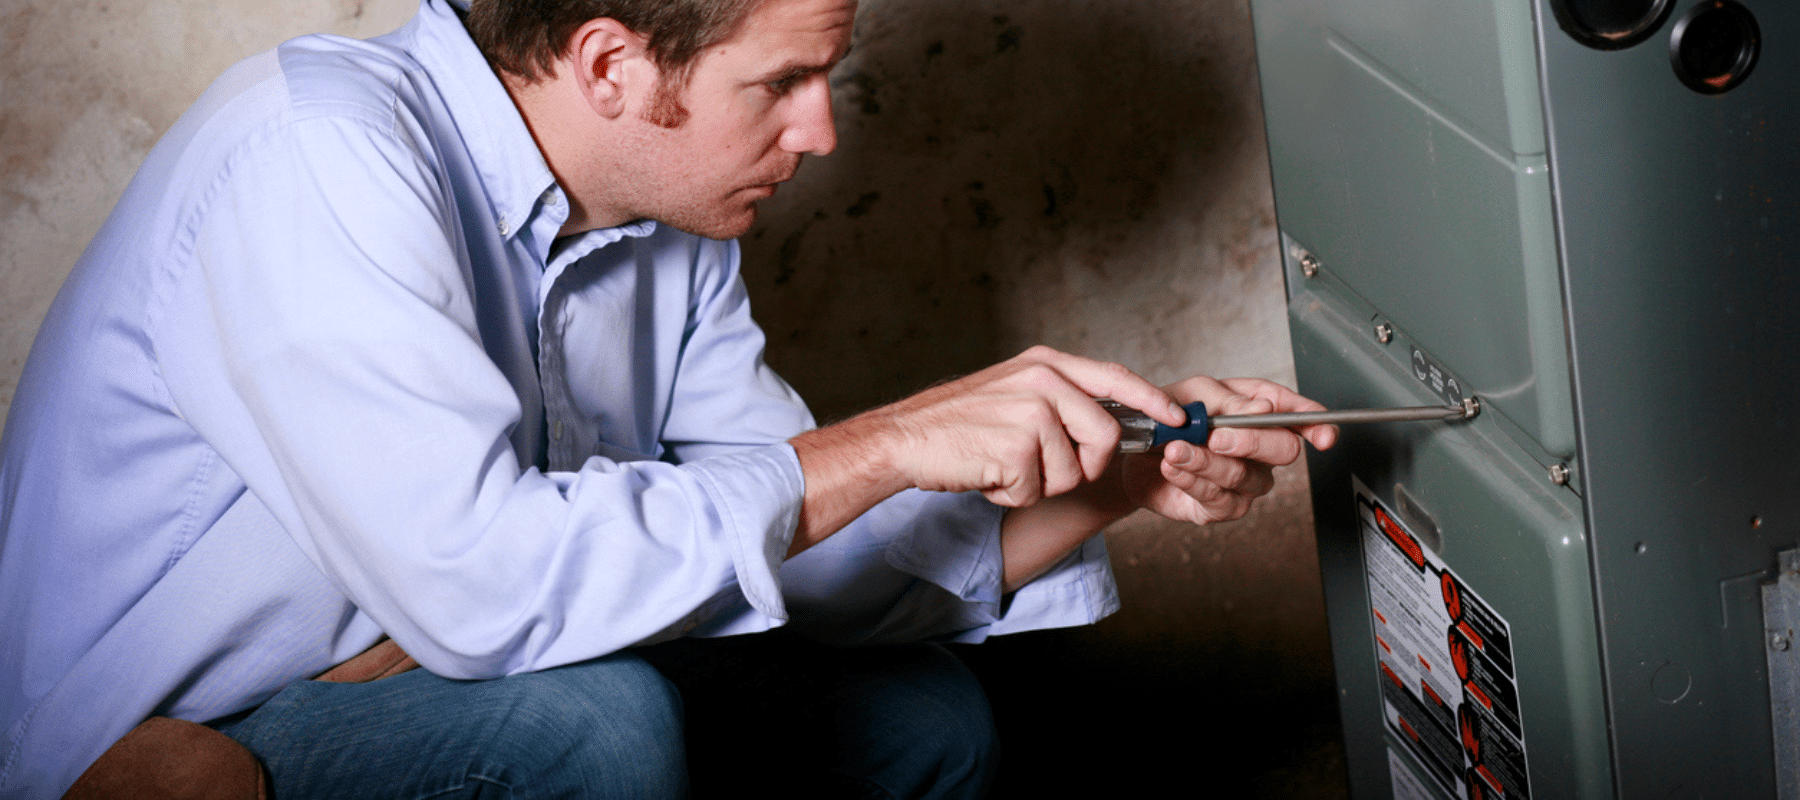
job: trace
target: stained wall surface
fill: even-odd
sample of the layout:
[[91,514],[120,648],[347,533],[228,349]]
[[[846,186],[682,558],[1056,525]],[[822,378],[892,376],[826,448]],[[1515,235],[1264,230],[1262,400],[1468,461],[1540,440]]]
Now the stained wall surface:
[[[1042,343],[1127,365],[1162,383],[1197,373],[1291,379],[1248,13],[1243,0],[864,0],[852,55],[833,77],[840,143],[837,154],[809,161],[744,240],[747,277],[773,362],[826,420],[843,416]],[[1290,469],[1248,520],[1200,528],[1133,516],[1108,532],[1127,610],[1096,627],[1020,636],[960,652],[978,668],[1001,710],[1008,746],[1003,795],[1048,788],[1124,791],[1176,783],[1236,796],[1334,796],[1342,793],[1330,668],[1302,470]],[[415,8],[403,0],[0,0],[0,409],[9,404],[32,335],[56,287],[158,136],[226,65],[290,36],[319,30],[366,37],[397,27]],[[1232,744],[1201,743],[1224,730]]]

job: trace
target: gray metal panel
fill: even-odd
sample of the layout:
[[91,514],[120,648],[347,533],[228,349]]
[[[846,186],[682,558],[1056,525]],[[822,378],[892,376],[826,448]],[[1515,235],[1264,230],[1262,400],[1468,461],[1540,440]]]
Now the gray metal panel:
[[[1795,543],[1800,523],[1800,373],[1792,365],[1800,340],[1800,285],[1794,247],[1800,240],[1800,119],[1793,102],[1800,76],[1800,6],[1788,0],[1743,0],[1759,18],[1765,47],[1755,71],[1742,86],[1721,96],[1703,96],[1684,87],[1670,70],[1666,29],[1643,44],[1614,53],[1587,49],[1546,21],[1541,47],[1574,360],[1585,498],[1592,536],[1620,797],[1758,797],[1774,790],[1757,584],[1772,572],[1776,549]],[[1548,2],[1539,2],[1539,18],[1550,20]]]
[[1471,387],[1550,455],[1566,459],[1575,450],[1550,201],[1532,56],[1529,6],[1524,3],[1445,3],[1440,0],[1258,0],[1253,5],[1278,212],[1283,227],[1398,327],[1428,342],[1438,356],[1456,365]]
[[[1393,486],[1399,485],[1434,517],[1441,537],[1437,553],[1511,624],[1533,798],[1602,798],[1612,794],[1588,559],[1579,498],[1565,487],[1554,486],[1535,462],[1519,453],[1498,419],[1484,415],[1468,423],[1418,423],[1346,427],[1338,447],[1308,455],[1315,515],[1353,793],[1357,798],[1391,797],[1368,592],[1351,487],[1352,474],[1395,505]],[[1327,275],[1310,280],[1298,278],[1290,313],[1300,383],[1307,393],[1334,407],[1418,404],[1429,400],[1402,355],[1412,343],[1401,337],[1381,346],[1362,322],[1370,311]]]
[[[1520,3],[1420,2],[1416,0],[1362,0],[1354,5],[1354,13],[1331,15],[1330,26],[1344,42],[1352,42],[1402,84],[1411,87],[1465,126],[1469,136],[1504,154],[1544,154],[1544,132],[1537,87],[1533,85],[1536,57],[1528,5]],[[1481,68],[1469,69],[1473,60]]]

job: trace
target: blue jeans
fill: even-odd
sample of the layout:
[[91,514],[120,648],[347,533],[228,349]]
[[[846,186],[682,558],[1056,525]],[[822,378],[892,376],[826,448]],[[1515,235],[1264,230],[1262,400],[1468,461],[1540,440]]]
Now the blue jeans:
[[992,778],[997,745],[985,697],[973,676],[950,653],[931,645],[837,650],[778,633],[718,640],[683,640],[555,669],[486,681],[451,681],[417,670],[366,684],[298,682],[244,718],[218,727],[253,751],[267,766],[276,800],[312,798],[413,798],[488,797],[671,798],[735,796],[762,786],[783,797],[972,798],[983,796]]

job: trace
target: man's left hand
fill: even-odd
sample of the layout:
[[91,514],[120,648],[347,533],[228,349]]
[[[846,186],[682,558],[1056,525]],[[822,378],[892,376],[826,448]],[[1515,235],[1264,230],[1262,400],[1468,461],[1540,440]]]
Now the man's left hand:
[[[1160,451],[1125,456],[1121,468],[1122,489],[1132,508],[1143,507],[1168,518],[1200,524],[1238,519],[1247,513],[1253,500],[1274,488],[1273,468],[1293,463],[1303,452],[1302,438],[1323,450],[1333,445],[1338,433],[1336,426],[1318,425],[1297,430],[1240,428],[1213,429],[1205,448],[1177,440]],[[1324,410],[1324,406],[1277,384],[1253,378],[1216,379],[1197,377],[1163,388],[1182,403],[1202,401],[1211,415],[1279,413]]]
[[[1002,525],[1005,592],[1016,590],[1108,524],[1140,507],[1170,518],[1199,524],[1236,519],[1247,513],[1253,500],[1273,489],[1273,468],[1294,462],[1303,451],[1303,439],[1324,450],[1336,441],[1337,427],[1322,424],[1295,431],[1284,429],[1214,429],[1205,448],[1177,441],[1160,450],[1117,458],[1101,479],[1026,507],[1011,509]],[[1277,384],[1260,379],[1195,377],[1164,388],[1180,403],[1203,401],[1211,414],[1246,414],[1324,410],[1322,405]]]

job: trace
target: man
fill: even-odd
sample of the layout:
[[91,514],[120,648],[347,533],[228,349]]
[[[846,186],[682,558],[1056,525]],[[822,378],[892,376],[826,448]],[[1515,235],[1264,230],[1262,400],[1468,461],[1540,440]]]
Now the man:
[[[822,430],[764,364],[730,241],[755,221],[755,203],[793,175],[802,155],[835,147],[826,74],[850,47],[852,0],[477,0],[473,9],[427,0],[409,26],[372,42],[306,37],[233,67],[158,144],[47,315],[8,421],[0,470],[0,727],[0,795],[56,796],[111,744],[150,716],[207,722],[247,745],[266,764],[278,797],[478,791],[484,785],[580,796],[679,795],[687,776],[677,692],[629,648],[685,637],[755,633],[784,625],[838,644],[957,638],[1095,621],[1117,605],[1096,530],[1137,506],[1196,523],[1237,516],[1302,449],[1294,433],[1234,431],[1127,461],[1112,458],[1118,426],[1089,398],[1108,395],[1173,425],[1190,399],[1229,413],[1318,408],[1268,382],[1192,379],[1163,392],[1122,368],[1041,349]],[[979,794],[989,765],[947,766],[981,728],[903,769],[885,756],[919,749],[917,728],[882,738],[869,732],[907,716],[886,699],[843,734],[856,744],[823,768],[891,795]],[[941,685],[942,719],[965,723],[971,683],[927,650],[831,670],[834,699],[882,695],[874,686]],[[360,685],[306,681],[387,636],[426,669]],[[784,740],[763,715],[733,720],[735,739],[808,764],[818,743]],[[1321,427],[1306,437],[1327,447],[1336,432]],[[882,764],[840,764],[875,752]]]

